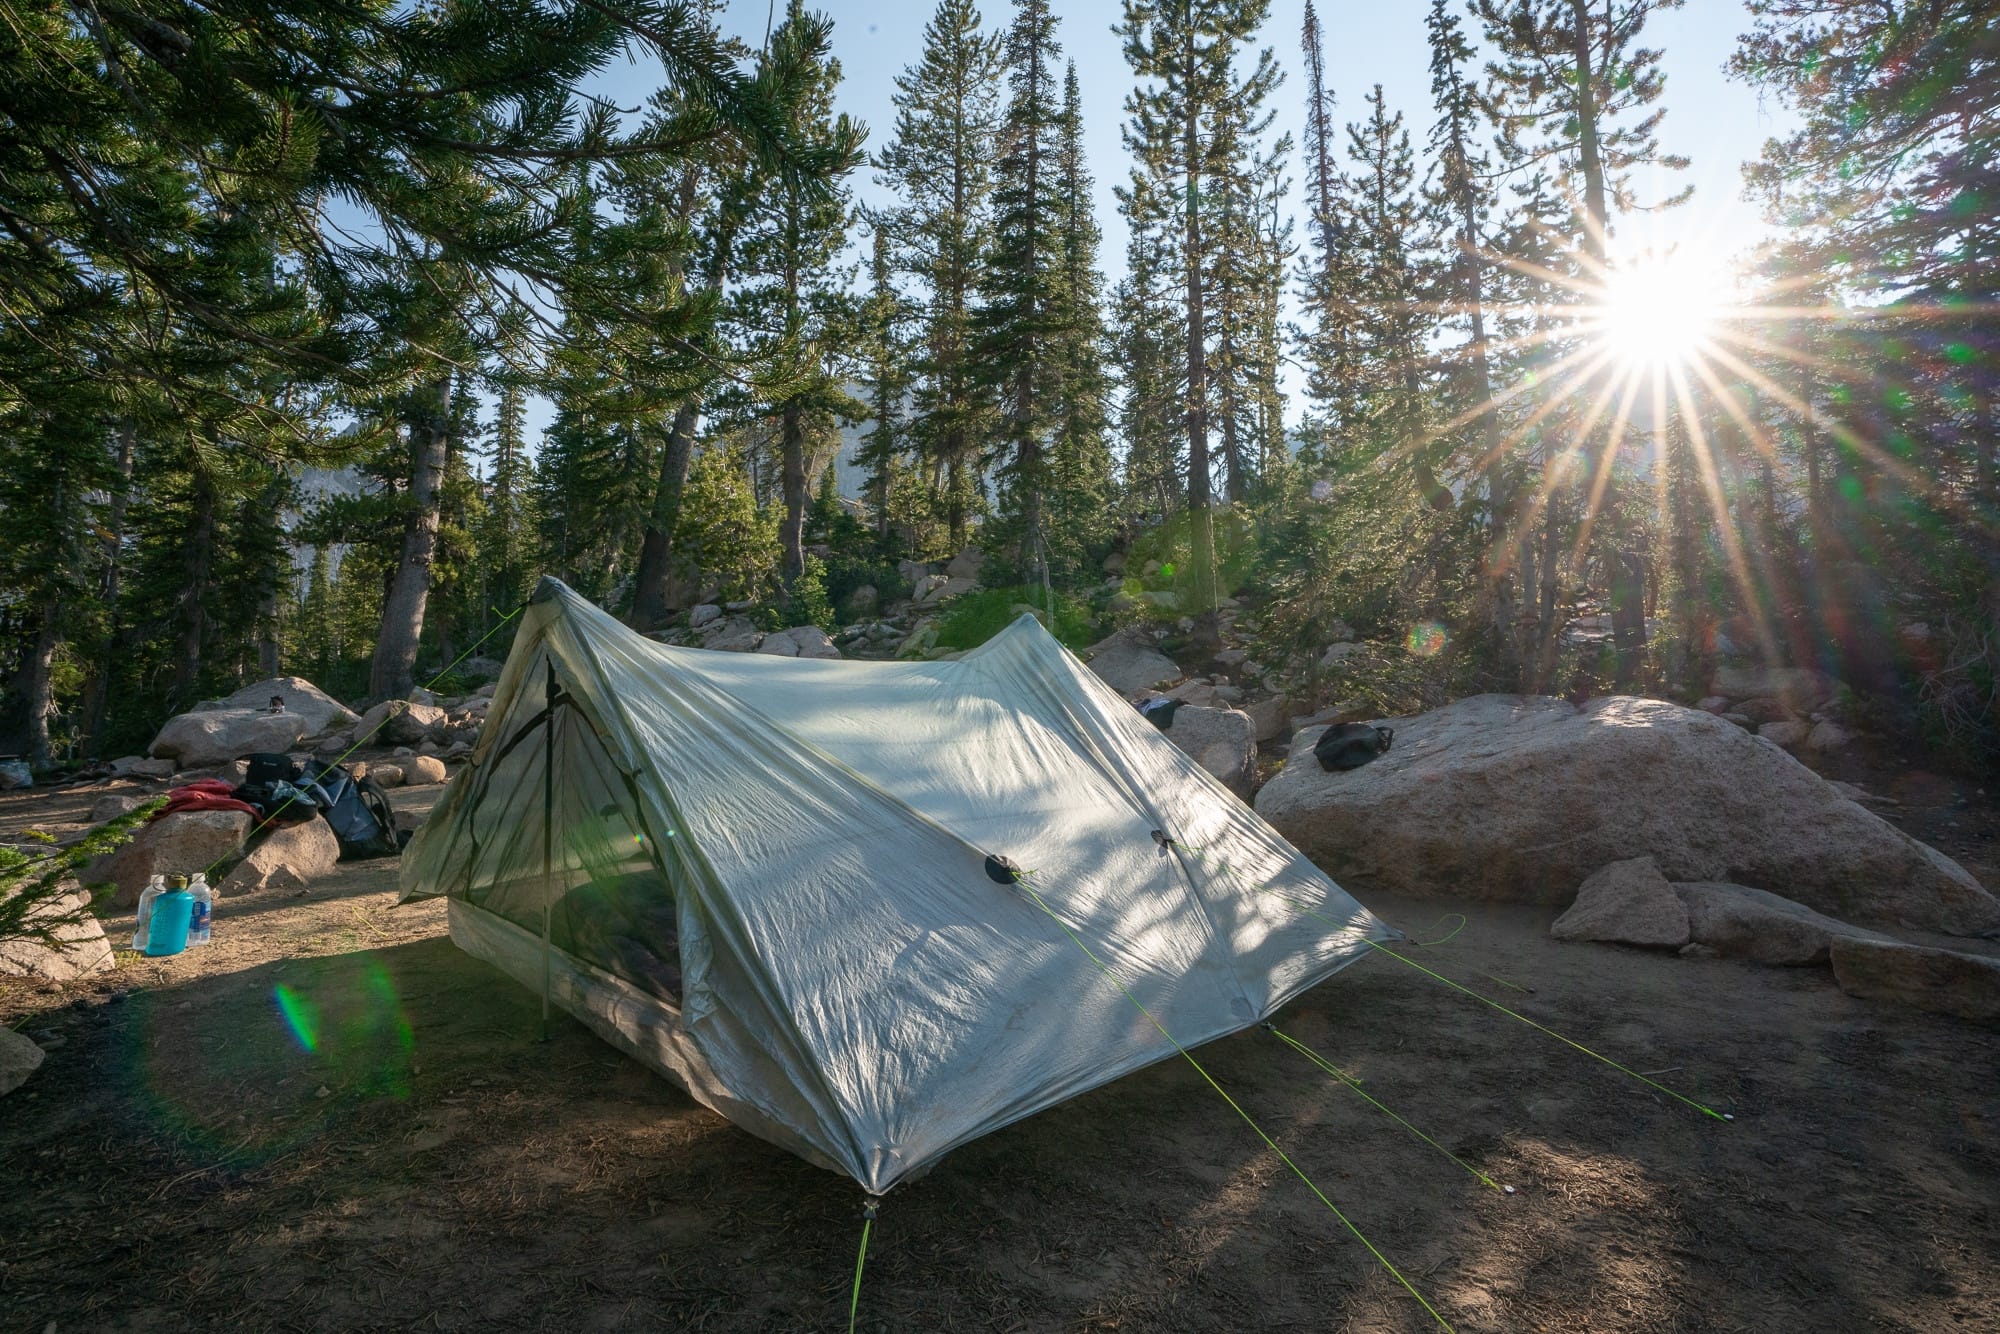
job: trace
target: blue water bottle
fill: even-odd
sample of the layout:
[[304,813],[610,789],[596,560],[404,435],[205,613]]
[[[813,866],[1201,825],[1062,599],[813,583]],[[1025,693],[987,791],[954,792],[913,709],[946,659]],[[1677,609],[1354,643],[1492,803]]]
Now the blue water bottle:
[[183,951],[186,947],[196,899],[187,889],[187,877],[175,874],[170,880],[170,889],[155,900],[148,926],[147,943],[143,952],[150,957],[169,956]]

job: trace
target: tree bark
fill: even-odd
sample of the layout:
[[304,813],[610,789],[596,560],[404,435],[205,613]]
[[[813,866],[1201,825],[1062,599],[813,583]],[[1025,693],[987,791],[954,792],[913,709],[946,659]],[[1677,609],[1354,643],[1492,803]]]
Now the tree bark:
[[785,510],[781,526],[781,540],[784,581],[788,589],[804,570],[803,530],[807,495],[804,434],[802,412],[796,400],[785,403],[781,413],[781,437],[782,445],[781,488]]
[[87,753],[96,753],[102,736],[109,695],[110,668],[124,647],[126,636],[118,621],[123,534],[129,503],[135,451],[136,425],[130,417],[120,420],[116,436],[119,483],[109,503],[104,541],[105,570],[99,593],[107,629],[105,653],[91,673],[80,711]]
[[[1191,586],[1196,642],[1210,646],[1219,641],[1208,431],[1205,311],[1203,299],[1203,262],[1205,258],[1200,217],[1201,161],[1197,106],[1191,93],[1183,118],[1185,275],[1186,279],[1186,430],[1189,448],[1188,500],[1189,504],[1192,577]],[[1190,90],[1199,85],[1200,69],[1191,28],[1183,46],[1183,73]]]
[[183,543],[184,577],[179,599],[180,635],[175,667],[169,694],[176,707],[184,709],[195,703],[207,626],[206,608],[212,571],[216,532],[214,487],[209,475],[198,467],[194,470],[191,500],[194,521],[187,527]]
[[647,630],[662,624],[673,609],[669,604],[674,544],[699,413],[699,404],[693,398],[682,404],[673,417],[663,453],[653,506],[645,529],[635,583],[635,598],[627,621],[634,629]]
[[55,712],[53,681],[53,660],[59,637],[57,631],[61,608],[58,601],[51,599],[42,608],[41,623],[27,663],[25,675],[26,718],[30,764],[34,768],[45,768],[51,761],[50,721]]
[[432,384],[425,392],[425,414],[409,428],[411,482],[401,551],[385,598],[381,629],[371,667],[369,696],[376,700],[405,696],[412,689],[441,520],[440,492],[449,452],[450,381],[447,377]]

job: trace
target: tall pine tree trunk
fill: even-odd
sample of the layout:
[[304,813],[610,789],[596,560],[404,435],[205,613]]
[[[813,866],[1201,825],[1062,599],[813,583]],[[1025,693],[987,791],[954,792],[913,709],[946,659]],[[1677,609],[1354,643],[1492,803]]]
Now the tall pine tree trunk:
[[441,521],[441,488],[448,459],[451,388],[449,377],[439,379],[426,390],[424,416],[409,428],[411,479],[401,552],[385,597],[381,628],[371,667],[369,694],[375,700],[402,697],[412,689]]
[[[1185,181],[1184,220],[1186,279],[1186,430],[1189,453],[1188,493],[1192,575],[1190,586],[1198,644],[1218,643],[1217,608],[1218,595],[1213,532],[1208,425],[1206,342],[1203,282],[1205,256],[1199,210],[1201,182],[1198,110],[1191,96],[1184,114],[1182,131]],[[1197,86],[1201,71],[1191,31],[1183,52],[1185,76],[1190,87]]]
[[781,442],[782,446],[781,489],[785,510],[780,531],[784,581],[788,589],[804,570],[803,532],[807,495],[805,447],[802,411],[795,400],[785,404],[781,412]]
[[653,506],[645,527],[635,583],[634,601],[628,620],[633,629],[648,630],[662,624],[673,609],[669,605],[674,543],[699,415],[699,405],[692,399],[682,404],[673,417],[663,453]]
[[106,714],[112,665],[127,647],[127,635],[121,625],[119,614],[123,534],[129,503],[135,451],[136,423],[129,417],[120,420],[116,436],[119,483],[110,500],[103,540],[105,567],[99,595],[107,631],[104,652],[92,671],[80,709],[87,753],[98,754]]
[[[1572,51],[1575,60],[1579,158],[1585,181],[1586,232],[1583,247],[1597,267],[1590,280],[1602,284],[1607,277],[1608,201],[1591,51],[1590,19],[1586,0],[1571,0]],[[1626,535],[1621,508],[1615,458],[1606,458],[1602,506],[1616,563],[1627,568],[1628,578],[1614,581],[1613,622],[1624,616],[1626,624],[1637,627],[1616,638],[1616,679],[1622,687],[1636,678],[1648,645],[1642,610],[1646,600],[1644,556],[1625,550]],[[1606,450],[1615,448],[1615,442],[1606,441]],[[1633,623],[1634,606],[1640,609]]]
[[216,500],[212,478],[198,465],[192,473],[193,482],[190,500],[192,517],[184,532],[182,547],[184,576],[178,600],[180,631],[169,696],[178,708],[186,708],[195,703],[207,626],[207,606],[216,540]]
[[50,599],[42,606],[39,629],[25,666],[24,679],[28,749],[31,766],[45,768],[51,761],[50,721],[55,712],[53,677],[53,663],[59,637],[58,628],[62,607],[56,599]]

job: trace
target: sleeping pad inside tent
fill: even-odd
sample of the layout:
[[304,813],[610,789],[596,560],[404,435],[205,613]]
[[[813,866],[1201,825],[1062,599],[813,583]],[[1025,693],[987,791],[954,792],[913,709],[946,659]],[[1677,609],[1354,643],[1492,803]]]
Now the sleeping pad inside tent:
[[970,1140],[1176,1052],[1134,1000],[1187,1048],[1248,1027],[1383,940],[1397,938],[1027,616],[955,662],[851,662],[666,647],[634,633],[559,582],[545,578],[525,613],[474,754],[403,856],[403,897],[447,896],[451,936],[744,1128],[880,1193]]

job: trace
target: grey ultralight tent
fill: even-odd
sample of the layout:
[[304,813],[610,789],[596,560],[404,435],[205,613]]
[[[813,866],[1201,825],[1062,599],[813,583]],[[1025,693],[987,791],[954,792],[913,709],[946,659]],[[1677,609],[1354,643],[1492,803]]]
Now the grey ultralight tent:
[[[1395,933],[1371,916],[1026,616],[959,661],[874,663],[674,649],[639,636],[557,581],[545,579],[524,616],[476,752],[403,857],[404,898],[447,895],[451,936],[746,1129],[881,1193],[961,1144],[1175,1052],[1133,1000],[1187,1048],[1247,1027]],[[1042,907],[991,858],[1022,867]]]

